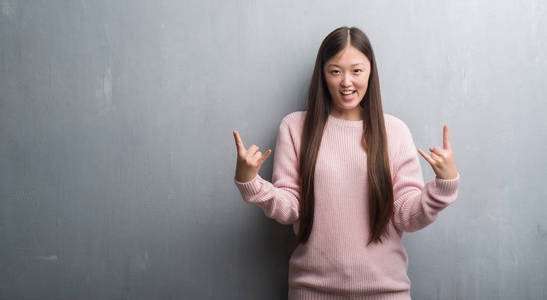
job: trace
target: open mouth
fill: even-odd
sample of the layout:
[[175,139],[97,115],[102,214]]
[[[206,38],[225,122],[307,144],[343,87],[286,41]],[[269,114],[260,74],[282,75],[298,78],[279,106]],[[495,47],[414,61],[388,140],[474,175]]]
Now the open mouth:
[[346,93],[348,94],[340,92],[341,94],[341,98],[345,101],[352,101],[355,97],[356,91],[354,90],[355,91],[351,91],[351,93]]

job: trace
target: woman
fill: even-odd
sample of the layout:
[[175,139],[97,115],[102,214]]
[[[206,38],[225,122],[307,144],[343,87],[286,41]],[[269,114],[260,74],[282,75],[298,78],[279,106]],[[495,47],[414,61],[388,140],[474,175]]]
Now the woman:
[[408,259],[401,240],[403,232],[413,232],[423,228],[434,221],[440,211],[456,200],[459,178],[449,141],[447,127],[443,127],[443,146],[429,148],[431,155],[418,151],[436,172],[436,178],[425,184],[415,145],[409,128],[403,121],[392,115],[383,113],[377,67],[372,47],[366,35],[356,27],[340,27],[329,34],[319,47],[308,95],[307,110],[290,113],[282,119],[275,149],[272,183],[263,179],[257,172],[271,153],[270,149],[263,154],[255,144],[246,149],[238,132],[233,130],[238,156],[234,181],[245,201],[260,206],[266,215],[282,224],[292,224],[296,237],[292,245],[289,266],[289,299],[410,299],[410,281],[407,275]]

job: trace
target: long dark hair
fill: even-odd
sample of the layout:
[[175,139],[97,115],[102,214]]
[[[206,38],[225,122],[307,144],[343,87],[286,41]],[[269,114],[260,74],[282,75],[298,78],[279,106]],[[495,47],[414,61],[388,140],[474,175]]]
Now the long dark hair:
[[367,36],[359,28],[343,26],[336,29],[326,36],[319,48],[309,88],[308,95],[307,111],[303,127],[299,162],[300,166],[299,173],[300,177],[301,195],[299,207],[299,228],[295,239],[290,246],[290,253],[301,243],[306,243],[310,235],[313,226],[314,206],[314,177],[316,161],[323,133],[331,108],[332,102],[323,71],[325,62],[338,53],[350,44],[362,52],[370,62],[371,69],[369,77],[367,90],[361,102],[364,132],[361,141],[367,154],[367,172],[369,203],[370,211],[369,218],[371,233],[367,246],[373,242],[382,242],[382,236],[389,234],[387,228],[393,213],[393,191],[387,145],[387,139],[382,106],[378,72],[372,47]]

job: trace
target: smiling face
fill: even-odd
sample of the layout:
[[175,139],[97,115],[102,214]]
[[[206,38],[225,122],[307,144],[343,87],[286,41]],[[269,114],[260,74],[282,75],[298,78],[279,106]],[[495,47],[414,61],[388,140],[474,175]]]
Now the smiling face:
[[[369,59],[363,53],[353,46],[349,45],[337,54],[329,59],[325,64],[323,71],[332,100],[331,115],[340,119],[351,120],[362,120],[361,113],[362,109],[359,104],[362,100],[366,92],[371,68]],[[345,92],[350,92],[347,96]]]

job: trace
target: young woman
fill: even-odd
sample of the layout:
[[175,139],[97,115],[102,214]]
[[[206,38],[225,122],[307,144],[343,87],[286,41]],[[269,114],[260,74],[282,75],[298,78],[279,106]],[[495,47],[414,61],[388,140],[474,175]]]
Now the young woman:
[[423,228],[434,221],[440,211],[456,200],[460,175],[456,168],[446,125],[443,129],[443,146],[429,148],[430,155],[418,150],[422,156],[431,166],[437,177],[425,184],[415,145],[409,128],[403,121],[392,115],[383,113],[377,67],[372,47],[366,35],[356,27],[339,27],[323,40],[318,52],[309,90],[307,110],[289,113],[281,121],[274,154],[272,184],[257,173],[271,153],[270,149],[263,154],[256,145],[245,147],[237,131],[233,131],[238,155],[234,181],[244,201],[258,205],[266,215],[282,224],[292,224],[296,237],[292,245],[289,266],[289,299],[410,299],[410,281],[407,275],[408,259],[401,240],[403,232],[413,232]]

